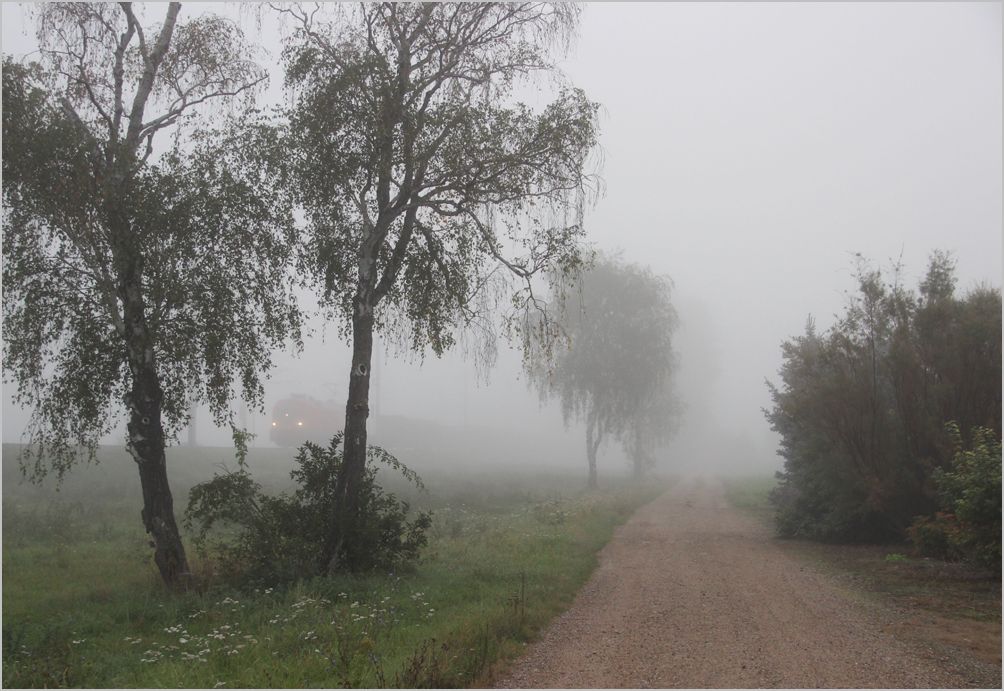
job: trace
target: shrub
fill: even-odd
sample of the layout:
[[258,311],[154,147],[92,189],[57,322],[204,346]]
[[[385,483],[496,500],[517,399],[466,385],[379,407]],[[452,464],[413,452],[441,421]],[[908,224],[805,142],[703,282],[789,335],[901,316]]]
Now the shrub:
[[354,528],[346,533],[334,561],[325,549],[340,512],[335,489],[342,463],[341,434],[337,434],[325,448],[309,442],[300,447],[291,476],[299,486],[291,495],[266,496],[243,465],[236,471],[219,474],[192,489],[185,517],[186,527],[196,530],[196,543],[202,554],[215,553],[228,575],[267,583],[288,582],[323,574],[333,562],[346,571],[392,569],[417,559],[426,542],[431,520],[429,513],[419,513],[411,523],[407,519],[409,504],[384,491],[376,482],[376,463],[386,464],[398,471],[419,488],[424,489],[420,478],[386,451],[370,446]]
[[[972,431],[969,447],[964,446],[958,425],[953,422],[945,426],[956,451],[948,469],[934,472],[934,479],[939,492],[939,501],[945,513],[938,514],[935,519],[917,519],[910,531],[911,538],[922,552],[939,547],[932,533],[936,527],[944,532],[944,539],[953,551],[971,561],[996,570],[1001,569],[1001,495],[1002,451],[1001,442],[992,430],[976,426]],[[932,552],[931,556],[941,556]]]
[[949,561],[957,561],[963,557],[958,544],[959,524],[953,515],[939,512],[932,517],[918,517],[906,532],[910,541],[921,555]]
[[[953,419],[968,440],[979,426],[1001,433],[1001,295],[998,288],[980,287],[958,297],[955,292],[954,263],[947,254],[935,252],[918,291],[906,288],[898,265],[890,278],[861,260],[857,271],[858,291],[850,295],[845,313],[826,331],[817,331],[811,318],[803,335],[783,343],[779,385],[770,385],[773,404],[765,415],[780,438],[779,454],[785,459],[780,486],[771,497],[780,534],[832,541],[884,543],[903,539],[915,516],[930,516],[940,509],[956,517],[969,550],[982,551],[999,544],[1000,534],[982,534],[1000,523],[999,491],[986,489],[995,468],[985,455],[952,464],[953,445],[943,423]],[[932,545],[950,534],[949,524],[937,521],[916,527]],[[935,469],[952,468],[940,481],[942,491],[952,493],[952,500],[940,502]],[[1001,457],[997,451],[996,472],[999,479]]]

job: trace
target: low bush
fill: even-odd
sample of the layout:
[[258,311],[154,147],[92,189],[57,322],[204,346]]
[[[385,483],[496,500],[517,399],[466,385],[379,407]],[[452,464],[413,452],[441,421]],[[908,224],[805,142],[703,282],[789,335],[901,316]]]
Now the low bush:
[[185,526],[196,531],[196,544],[202,556],[214,558],[227,577],[271,584],[300,580],[324,573],[333,560],[344,571],[390,570],[417,559],[426,542],[432,516],[420,512],[412,521],[408,520],[409,504],[382,489],[376,481],[376,463],[387,464],[422,489],[421,478],[379,447],[370,447],[353,530],[347,531],[335,560],[323,548],[336,524],[340,509],[335,489],[342,462],[340,433],[325,448],[309,442],[300,448],[290,477],[300,486],[290,495],[267,496],[243,465],[238,470],[215,475],[211,481],[194,486],[185,515]]
[[938,512],[932,517],[923,516],[916,519],[907,531],[909,541],[913,544],[919,554],[947,561],[959,561],[963,556],[959,546],[959,525],[953,514]]
[[964,558],[985,567],[1000,571],[1001,565],[1001,498],[1002,452],[1001,442],[993,431],[982,427],[973,428],[968,448],[964,445],[959,427],[954,423],[949,423],[946,428],[955,450],[950,467],[934,472],[934,480],[939,492],[939,502],[943,511],[932,518],[918,518],[909,531],[910,538],[921,554],[943,558]]

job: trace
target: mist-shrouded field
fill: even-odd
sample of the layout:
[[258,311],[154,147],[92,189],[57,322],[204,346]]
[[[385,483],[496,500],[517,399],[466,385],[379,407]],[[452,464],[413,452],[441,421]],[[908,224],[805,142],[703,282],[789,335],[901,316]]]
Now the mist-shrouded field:
[[[147,541],[137,517],[140,501],[132,460],[122,450],[103,450],[100,465],[70,473],[58,491],[52,482],[40,487],[22,483],[16,466],[16,445],[3,445],[3,538],[4,686],[148,687],[457,686],[485,680],[498,660],[517,654],[530,635],[567,604],[592,570],[596,552],[618,524],[667,485],[665,480],[639,487],[623,479],[611,479],[604,494],[584,493],[581,475],[527,470],[468,472],[416,465],[428,489],[424,494],[389,476],[386,486],[409,500],[415,509],[434,511],[429,543],[419,564],[402,572],[328,578],[285,588],[232,589],[212,579],[212,564],[193,555],[193,567],[202,583],[198,591],[180,595],[165,591],[150,560]],[[179,515],[190,485],[208,478],[217,464],[235,465],[231,449],[170,449]],[[258,480],[272,492],[290,489],[291,450],[252,450],[247,461]]]
[[1004,257],[1001,3],[321,3],[316,11],[294,4],[3,4],[2,686],[9,687],[383,688],[388,687],[670,688],[999,687],[1001,680],[1001,285]]

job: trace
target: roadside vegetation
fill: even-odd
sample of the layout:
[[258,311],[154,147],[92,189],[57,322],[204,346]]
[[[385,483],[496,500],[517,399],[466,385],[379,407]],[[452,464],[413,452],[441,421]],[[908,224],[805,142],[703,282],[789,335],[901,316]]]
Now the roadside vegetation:
[[925,555],[952,560],[962,559],[1001,573],[1001,295],[999,289],[982,285],[957,295],[954,261],[945,253],[935,252],[916,293],[905,287],[898,265],[889,276],[859,260],[857,293],[850,296],[845,314],[826,332],[818,332],[810,319],[805,334],[784,343],[780,385],[771,387],[774,403],[766,417],[781,437],[780,453],[785,459],[778,486],[771,494],[779,534],[838,543],[889,543],[911,538],[915,549]]
[[[213,576],[215,564],[206,556],[192,553],[197,588],[175,594],[161,587],[141,525],[135,521],[135,483],[125,451],[102,450],[102,464],[86,472],[70,473],[61,491],[19,483],[15,447],[5,446],[3,495],[3,686],[186,687],[450,687],[470,685],[489,679],[495,662],[517,655],[543,624],[566,607],[595,566],[595,556],[617,525],[663,489],[656,482],[640,486],[609,479],[603,492],[572,491],[583,486],[581,475],[424,471],[425,494],[390,474],[382,483],[420,511],[432,511],[427,543],[416,565],[362,575],[342,574],[311,579],[286,587],[260,583],[238,589]],[[185,493],[229,454],[222,449],[169,449],[179,488]],[[247,462],[266,491],[290,490],[288,451],[252,449]]]

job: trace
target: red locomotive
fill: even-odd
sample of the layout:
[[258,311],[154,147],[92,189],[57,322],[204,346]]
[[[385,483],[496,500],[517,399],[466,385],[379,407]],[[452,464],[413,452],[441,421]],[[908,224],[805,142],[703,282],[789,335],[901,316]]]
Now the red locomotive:
[[298,447],[307,440],[324,446],[344,424],[344,408],[339,408],[334,402],[322,402],[307,396],[295,394],[291,397],[278,401],[274,407],[271,425],[270,440],[279,447]]

